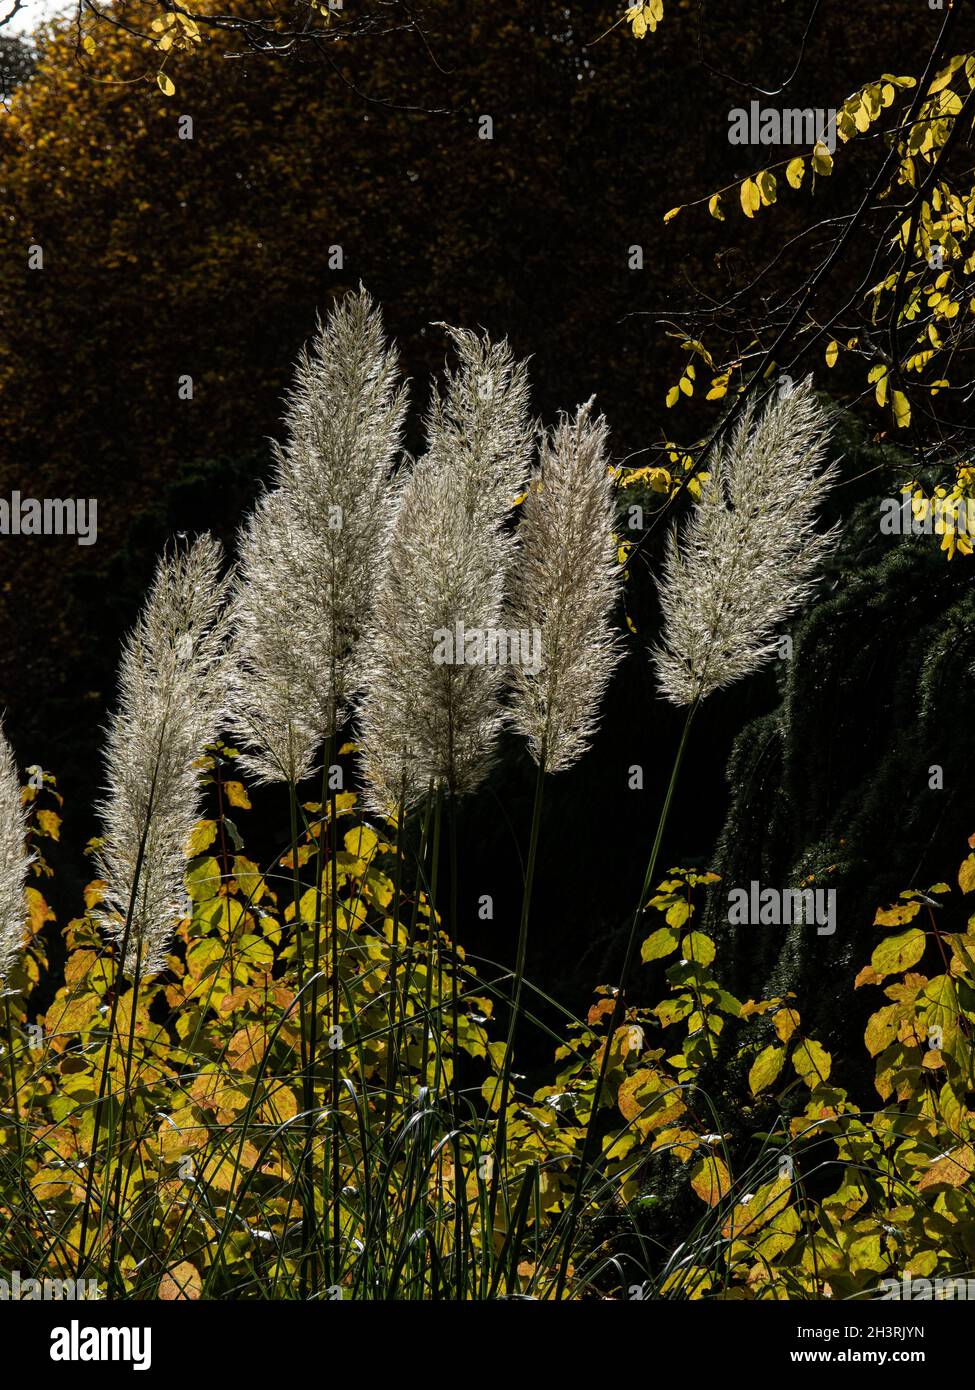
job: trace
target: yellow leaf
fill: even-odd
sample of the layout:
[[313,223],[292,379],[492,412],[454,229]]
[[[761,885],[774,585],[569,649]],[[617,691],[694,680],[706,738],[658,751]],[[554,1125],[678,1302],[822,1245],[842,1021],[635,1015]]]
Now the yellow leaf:
[[51,910],[42,894],[36,889],[28,886],[25,890],[28,912],[28,918],[31,934],[36,935],[44,926],[46,922],[55,920],[55,915]]
[[791,187],[795,189],[799,189],[803,180],[805,164],[803,158],[798,157],[791,160],[788,165],[786,171],[786,178]]
[[775,1081],[781,1071],[785,1058],[785,1048],[769,1045],[758,1056],[750,1069],[748,1083],[752,1094],[756,1096]]
[[618,1090],[617,1103],[621,1113],[627,1121],[631,1123],[641,1117],[661,1089],[661,1084],[655,1072],[647,1069],[641,1069],[628,1076]]
[[776,1033],[782,1043],[787,1043],[800,1023],[800,1015],[795,1009],[783,1008],[776,1011],[773,1017],[773,1025]]
[[234,879],[249,903],[258,903],[265,894],[266,886],[256,863],[242,856],[235,856],[233,863]]
[[921,905],[918,900],[896,904],[890,909],[878,909],[874,919],[874,925],[889,927],[904,925],[911,921],[920,910]]
[[898,1031],[902,1010],[899,1004],[891,1004],[874,1013],[868,1021],[864,1035],[864,1042],[870,1055],[875,1056],[893,1041]]
[[682,898],[671,903],[666,912],[666,921],[672,928],[679,929],[688,921],[691,914],[691,908],[687,900]]
[[740,190],[740,200],[742,209],[747,217],[752,218],[761,205],[761,197],[757,184],[749,177],[742,184]]
[[711,216],[718,220],[725,220],[724,214],[720,208],[720,194],[714,194],[709,200],[708,209]]
[[683,205],[680,205],[668,211],[664,216],[663,220],[665,224],[672,220],[682,211]]
[[223,784],[223,788],[229,802],[232,806],[244,809],[251,809],[251,803],[244,785],[239,781],[229,781]]
[[892,406],[897,427],[904,428],[910,426],[911,416],[911,408],[906,396],[898,390],[894,390],[891,395]]
[[670,927],[662,927],[653,933],[644,942],[641,949],[641,959],[646,962],[664,957],[676,950],[679,940],[678,932]]
[[157,83],[162,93],[167,97],[175,94],[175,86],[170,77],[162,71],[157,74]]
[[216,897],[219,892],[221,877],[219,865],[215,858],[209,856],[189,870],[186,876],[187,891],[191,899],[198,902],[206,902]]
[[102,902],[104,898],[104,891],[107,886],[105,881],[96,879],[90,882],[83,890],[86,908],[89,912],[96,906]]
[[777,182],[774,175],[768,170],[763,170],[756,180],[762,204],[770,205],[776,201]]
[[379,842],[379,837],[370,827],[363,825],[346,833],[344,840],[344,845],[347,852],[359,858],[368,860],[375,852]]
[[825,360],[826,364],[830,369],[834,366],[838,358],[839,350],[839,344],[834,340],[828,344],[825,354]]
[[227,1045],[226,1059],[231,1069],[242,1072],[258,1068],[266,1055],[268,1046],[268,1036],[262,1024],[252,1023],[238,1030]]
[[709,1206],[713,1207],[730,1191],[731,1185],[730,1176],[726,1167],[722,1160],[714,1156],[708,1156],[696,1165],[691,1174],[691,1185],[696,1194]]
[[711,964],[715,957],[716,952],[714,942],[706,935],[700,932],[690,932],[683,942],[682,949],[684,959],[705,966]]
[[817,143],[813,149],[812,160],[814,171],[822,176],[828,176],[832,173],[833,165],[833,160],[828,150],[824,145]]
[[246,1171],[254,1168],[260,1157],[260,1150],[247,1139],[239,1150],[236,1146],[217,1155],[215,1163],[212,1150],[201,1163],[200,1181],[204,1186],[230,1192],[240,1184]]
[[960,867],[958,874],[958,882],[963,892],[967,894],[975,889],[975,854],[970,854]]
[[929,1036],[929,1046],[935,1047],[930,1035],[932,1029],[940,1029],[941,1037],[937,1050],[952,1050],[956,1041],[959,1022],[959,1009],[956,985],[950,974],[942,974],[929,981],[919,998],[927,1006],[924,1017]]
[[[788,1207],[792,1184],[788,1177],[784,1176],[760,1187],[754,1194],[735,1206],[732,1216],[723,1226],[722,1235],[727,1239],[742,1239],[746,1232],[753,1238],[761,1228],[767,1226]],[[787,1243],[780,1248],[785,1249],[792,1244],[792,1237],[777,1223]],[[763,1254],[769,1253],[769,1244],[763,1240],[762,1244]]]
[[875,384],[875,391],[876,401],[879,406],[884,406],[887,400],[888,372],[887,367],[882,364],[876,364],[868,374],[868,381]]
[[925,945],[925,934],[919,929],[915,928],[896,936],[887,938],[874,949],[871,958],[871,966],[879,977],[908,970],[919,961],[924,953]]
[[95,39],[89,34],[84,37],[82,41],[82,46],[85,52],[91,55],[95,53],[96,49]]
[[947,1185],[953,1187],[961,1187],[968,1181],[975,1169],[975,1153],[968,1144],[951,1153],[943,1155],[931,1163],[918,1184],[918,1190],[923,1191],[936,1185]]
[[667,394],[666,403],[668,409],[673,407],[679,399],[680,395],[680,390],[678,386],[672,386]]
[[37,822],[43,832],[55,840],[59,840],[59,831],[62,819],[52,810],[39,810],[36,816]]
[[215,820],[206,819],[197,822],[187,843],[186,850],[187,856],[191,858],[201,854],[214,842],[217,832]]
[[812,1039],[806,1039],[794,1049],[791,1060],[795,1069],[804,1082],[811,1089],[819,1083],[827,1080],[831,1070],[831,1057],[819,1043]]
[[955,55],[950,61],[948,65],[937,74],[928,89],[928,96],[934,95],[946,88],[950,82],[955,72],[965,61],[965,55]]

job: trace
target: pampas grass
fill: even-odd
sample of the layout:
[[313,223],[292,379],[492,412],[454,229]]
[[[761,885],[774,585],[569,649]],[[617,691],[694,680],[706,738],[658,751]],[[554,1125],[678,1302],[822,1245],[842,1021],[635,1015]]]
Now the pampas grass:
[[240,580],[234,600],[234,623],[240,670],[235,700],[234,731],[244,746],[243,765],[260,782],[298,782],[312,771],[321,746],[348,713],[350,700],[362,681],[362,637],[370,619],[394,506],[392,470],[400,445],[407,396],[398,382],[397,353],[386,346],[380,313],[363,290],[338,303],[299,359],[287,405],[285,446],[275,448],[275,489],[260,500],[239,536]]
[[[829,423],[807,380],[788,395],[772,401],[760,416],[749,401],[738,425],[708,460],[709,477],[683,531],[672,530],[663,571],[657,581],[663,616],[663,633],[651,656],[662,695],[687,711],[626,945],[606,1035],[611,1040],[623,1019],[625,992],[675,790],[695,715],[705,697],[755,671],[777,648],[772,636],[778,626],[807,602],[813,590],[816,572],[835,540],[837,531],[816,532],[817,510],[838,475],[836,465],[826,463]],[[581,1196],[596,1150],[595,1105],[588,1120],[568,1221],[570,1234],[563,1249],[556,1296],[562,1297],[568,1272],[568,1253],[581,1209]],[[595,1091],[601,1095],[612,1050],[608,1043],[603,1050]]]
[[540,634],[541,668],[537,672],[523,662],[512,667],[511,723],[526,738],[532,758],[549,773],[565,770],[587,751],[597,726],[600,702],[619,658],[619,639],[610,619],[622,578],[613,529],[615,505],[607,454],[607,426],[603,417],[591,418],[591,401],[579,408],[574,419],[564,417],[542,444],[541,458],[522,508],[508,620],[513,630]]
[[[591,746],[622,642],[613,617],[622,581],[606,423],[587,402],[543,436],[533,476],[526,370],[504,342],[450,328],[455,363],[432,398],[424,456],[396,472],[406,401],[377,311],[363,291],[340,302],[299,360],[271,489],[258,500],[240,535],[240,574],[222,579],[222,550],[209,536],[162,560],[122,659],[119,706],[108,731],[107,784],[96,863],[104,884],[98,918],[116,944],[110,987],[90,967],[91,923],[72,924],[60,1017],[71,1061],[65,1093],[86,1113],[55,1171],[38,1174],[57,1226],[40,1224],[82,1274],[103,1269],[111,1294],[184,1282],[200,1291],[295,1288],[302,1299],[350,1289],[353,1296],[495,1297],[529,1288],[547,1297],[601,1286],[610,1261],[601,1218],[619,1209],[618,1137],[599,1148],[606,1102],[623,1109],[612,1079],[629,975],[692,722],[704,697],[754,670],[772,653],[775,628],[805,603],[834,534],[816,532],[817,513],[837,471],[826,462],[827,422],[807,383],[760,414],[752,407],[709,460],[710,478],[682,531],[673,533],[659,586],[665,623],[652,658],[663,695],[687,710],[615,989],[560,1050],[559,1087],[521,1093],[514,1051],[525,1018],[552,1029],[522,1005],[545,776],[571,768]],[[536,773],[519,928],[514,971],[474,971],[459,940],[458,799],[482,786],[505,723],[525,739]],[[291,825],[290,903],[246,860],[231,863],[222,808],[210,900],[184,922],[187,852],[201,809],[207,750],[228,722],[243,742],[243,765],[257,781],[289,784]],[[24,937],[25,819],[12,755],[0,731],[0,986]],[[368,808],[398,822],[394,846],[366,825],[351,826],[329,775],[300,835],[298,786],[327,748],[326,773],[357,697]],[[9,1080],[24,1192],[36,1135],[15,1101],[36,1063],[17,1061],[14,993],[5,1000]],[[166,1002],[180,1047],[139,1035],[140,1011]],[[406,813],[426,796],[413,892],[405,882]],[[44,1082],[29,1102],[60,1125],[62,1097]],[[179,987],[140,990],[140,982],[169,965]],[[446,807],[450,873],[443,872],[440,841]],[[504,1003],[504,1043],[487,1029]],[[61,1086],[61,1052],[52,1046],[52,1075]],[[206,1248],[198,1243],[198,1213],[206,1211]],[[395,849],[394,878],[382,862]]]
[[[520,1016],[545,775],[570,768],[588,748],[596,728],[600,702],[619,657],[619,643],[610,619],[622,577],[613,530],[615,505],[607,452],[607,426],[603,417],[591,418],[592,401],[580,407],[571,421],[566,415],[542,442],[540,460],[523,503],[507,618],[513,630],[539,636],[539,667],[521,662],[512,667],[510,721],[526,739],[537,770],[509,1020],[498,1107],[498,1148],[504,1154],[514,1046]],[[490,1186],[490,1214],[493,1222],[502,1176],[500,1163]]]
[[234,643],[239,662],[232,717],[233,732],[243,745],[240,762],[258,784],[284,780],[293,786],[312,771],[327,728],[331,672],[330,649],[324,637],[325,613],[315,598],[311,577],[307,576],[308,538],[300,526],[289,494],[279,489],[261,496],[241,529],[238,545],[238,580],[232,604]]
[[488,338],[450,330],[460,363],[434,398],[427,422],[428,450],[412,470],[398,499],[381,587],[381,609],[367,648],[365,695],[360,712],[363,765],[372,810],[392,816],[401,803],[409,808],[433,786],[459,796],[476,790],[490,768],[495,741],[502,724],[503,668],[486,660],[465,660],[461,650],[442,663],[434,659],[439,634],[455,634],[459,622],[469,631],[483,633],[501,626],[513,540],[506,526],[514,500],[525,484],[530,448],[525,365],[516,362],[506,342],[492,344]]
[[209,535],[202,536],[185,552],[165,556],[159,563],[146,604],[122,651],[119,706],[108,727],[106,753],[106,793],[98,808],[104,827],[95,862],[105,885],[100,920],[124,952],[124,970],[132,977],[147,977],[159,971],[186,900],[184,881],[188,841],[201,811],[201,758],[218,733],[225,715],[230,675],[227,653],[226,580],[220,579],[222,549]]
[[815,532],[818,512],[838,473],[835,465],[826,463],[829,429],[827,414],[816,400],[810,378],[786,396],[773,400],[759,416],[751,401],[728,439],[716,448],[708,462],[708,480],[682,532],[672,531],[658,587],[664,623],[661,641],[650,651],[662,695],[675,705],[688,706],[756,671],[776,650],[773,633],[808,602],[817,573],[836,540],[837,531]]
[[23,945],[27,912],[25,898],[25,889],[28,871],[32,858],[27,848],[27,823],[14,755],[0,722],[0,993]]

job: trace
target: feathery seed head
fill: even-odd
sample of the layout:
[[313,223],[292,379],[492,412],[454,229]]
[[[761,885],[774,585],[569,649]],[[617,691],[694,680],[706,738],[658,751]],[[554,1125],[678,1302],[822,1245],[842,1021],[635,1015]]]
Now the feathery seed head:
[[287,441],[275,451],[275,490],[260,501],[240,538],[240,582],[233,607],[240,665],[233,727],[245,750],[244,765],[261,781],[299,780],[313,770],[317,753],[334,722],[340,724],[362,679],[361,644],[375,597],[375,580],[387,543],[397,493],[390,473],[400,448],[407,393],[398,384],[397,353],[385,346],[381,316],[364,290],[339,302],[300,358],[287,404]]
[[552,773],[570,767],[588,747],[597,724],[600,702],[619,657],[619,644],[610,619],[622,579],[614,533],[615,500],[607,453],[607,426],[603,417],[591,418],[592,401],[579,408],[574,419],[563,416],[555,430],[543,440],[540,462],[523,503],[508,620],[514,630],[541,632],[541,668],[537,671],[523,664],[512,667],[512,724],[527,739],[532,757]]
[[529,393],[527,362],[515,360],[506,338],[493,344],[489,337],[446,325],[436,325],[444,327],[456,351],[458,365],[454,371],[446,370],[443,391],[435,388],[426,423],[429,454],[435,466],[461,475],[465,482],[465,502],[473,517],[485,517],[490,524],[499,525],[507,518],[515,497],[522,491],[529,467],[533,442],[528,417]]
[[325,617],[314,586],[317,561],[288,494],[280,489],[261,496],[241,530],[238,543],[238,577],[231,608],[238,665],[234,689],[232,727],[243,746],[241,765],[258,783],[298,782],[311,773],[329,721],[332,680],[330,648],[325,637]]
[[107,726],[106,793],[98,808],[105,829],[96,862],[106,886],[100,920],[121,945],[130,913],[131,923],[124,967],[128,974],[152,975],[162,968],[168,944],[185,902],[186,847],[201,809],[201,771],[196,765],[220,731],[230,679],[226,606],[229,581],[220,577],[222,549],[209,535],[203,535],[187,550],[161,558],[142,613],[125,643],[121,662],[119,707]]
[[427,420],[428,452],[410,471],[397,501],[376,624],[369,644],[361,727],[363,762],[371,809],[389,816],[403,799],[409,807],[433,784],[459,796],[477,789],[490,765],[493,746],[502,723],[503,669],[487,660],[436,660],[437,633],[453,633],[459,624],[478,633],[499,628],[513,543],[507,527],[513,502],[525,483],[531,447],[526,372],[507,347],[459,330],[450,330],[460,361],[456,371],[447,375],[444,393],[436,392]]
[[0,993],[25,942],[25,928],[27,916],[25,889],[29,866],[33,857],[27,850],[27,821],[13,752],[0,723]]
[[826,462],[830,421],[813,394],[811,377],[789,394],[771,402],[759,417],[750,402],[729,438],[714,450],[707,466],[709,478],[678,538],[676,527],[671,533],[658,586],[663,617],[662,639],[651,651],[661,693],[674,704],[687,705],[754,672],[776,651],[773,635],[780,624],[802,608],[814,589],[818,570],[837,539],[837,528],[818,534],[815,528],[820,505],[837,478],[837,465]]

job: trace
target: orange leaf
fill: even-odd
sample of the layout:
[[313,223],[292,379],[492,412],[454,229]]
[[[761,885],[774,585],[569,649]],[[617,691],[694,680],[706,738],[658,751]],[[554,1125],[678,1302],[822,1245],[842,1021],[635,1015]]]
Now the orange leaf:
[[952,1153],[941,1156],[930,1165],[918,1184],[918,1190],[922,1191],[934,1186],[943,1185],[954,1187],[960,1187],[964,1185],[975,1170],[975,1152],[968,1144]]
[[202,1291],[202,1281],[194,1265],[188,1262],[182,1262],[164,1274],[159,1284],[158,1297],[162,1301],[191,1300],[199,1299]]

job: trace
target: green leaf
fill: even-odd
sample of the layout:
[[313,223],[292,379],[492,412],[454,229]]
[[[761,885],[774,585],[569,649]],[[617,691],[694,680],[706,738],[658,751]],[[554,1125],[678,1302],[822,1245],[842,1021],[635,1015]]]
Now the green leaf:
[[219,891],[221,879],[219,864],[215,858],[209,857],[196,862],[186,873],[186,885],[189,896],[196,902],[204,902],[216,897]]
[[231,819],[225,816],[224,821],[225,828],[232,842],[235,851],[240,852],[244,847],[244,842],[236,825]]

